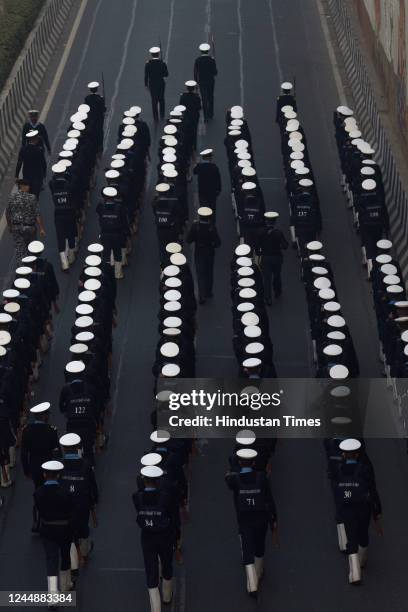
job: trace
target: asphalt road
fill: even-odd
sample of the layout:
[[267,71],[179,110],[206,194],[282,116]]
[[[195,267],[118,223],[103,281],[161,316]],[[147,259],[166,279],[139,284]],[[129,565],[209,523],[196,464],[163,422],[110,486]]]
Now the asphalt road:
[[[296,77],[299,110],[307,136],[322,205],[326,251],[334,270],[339,297],[357,349],[363,376],[380,376],[377,343],[370,291],[360,264],[359,246],[338,183],[337,155],[332,130],[332,112],[339,100],[315,0],[123,0],[118,4],[105,0],[90,0],[47,120],[56,153],[62,143],[67,119],[84,97],[86,84],[104,72],[109,107],[105,147],[106,155],[112,152],[122,110],[139,103],[150,121],[150,103],[143,86],[143,70],[147,49],[161,40],[170,71],[167,88],[168,106],[176,104],[185,80],[191,77],[197,47],[211,30],[215,38],[219,74],[216,91],[216,119],[201,130],[200,145],[214,147],[225,185],[217,210],[217,224],[223,242],[216,259],[215,300],[200,308],[198,316],[198,377],[236,376],[236,366],[232,351],[228,264],[237,241],[230,202],[228,172],[223,144],[225,108],[242,103],[252,131],[257,169],[262,181],[268,208],[281,212],[280,225],[288,235],[288,209],[283,185],[278,130],[274,122],[275,100],[281,80]],[[401,441],[371,441],[367,444],[375,466],[384,508],[384,540],[373,535],[369,562],[361,589],[347,585],[346,562],[337,549],[331,494],[326,477],[324,455],[320,441],[281,441],[274,460],[272,478],[280,520],[280,548],[268,547],[265,578],[258,604],[246,597],[233,509],[223,478],[231,441],[201,441],[201,455],[193,460],[190,523],[185,528],[183,565],[177,567],[176,594],[171,609],[183,612],[269,610],[292,612],[301,608],[311,612],[352,610],[400,612],[406,608],[407,492],[408,461]],[[138,532],[130,499],[142,453],[148,448],[149,418],[152,402],[151,370],[157,338],[158,283],[159,268],[156,237],[150,205],[155,176],[148,174],[147,192],[139,231],[125,279],[119,284],[118,325],[114,335],[114,377],[110,445],[97,461],[97,475],[101,490],[98,527],[93,534],[95,545],[92,559],[78,582],[78,607],[82,612],[149,609]],[[31,486],[16,467],[16,482],[4,508],[0,545],[0,585],[2,590],[40,590],[45,588],[45,569],[40,541],[30,534]],[[286,377],[313,376],[305,296],[299,277],[299,262],[291,250],[284,259],[284,295],[269,311],[278,375]],[[53,421],[64,431],[57,409],[75,304],[79,262],[68,275],[58,274],[61,287],[61,313],[55,320],[55,338],[36,389],[36,401],[50,400],[55,405]],[[59,269],[49,195],[45,192],[40,203],[46,220],[48,255]],[[9,236],[0,242],[0,276],[6,280],[13,263]],[[89,211],[80,262],[84,260],[84,246],[98,235],[94,204]],[[156,164],[156,145],[151,152]]]

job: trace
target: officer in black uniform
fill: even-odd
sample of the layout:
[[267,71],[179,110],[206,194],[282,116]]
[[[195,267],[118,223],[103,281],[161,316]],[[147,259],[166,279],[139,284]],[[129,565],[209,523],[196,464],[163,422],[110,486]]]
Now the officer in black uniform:
[[150,600],[151,612],[161,612],[161,601],[159,587],[159,559],[161,564],[163,603],[167,604],[171,602],[173,591],[172,583],[173,573],[173,556],[176,543],[178,518],[178,503],[177,494],[171,489],[162,485],[160,480],[163,475],[163,471],[160,467],[152,465],[142,468],[141,472],[144,482],[143,490],[136,491],[132,497],[137,514],[137,522],[141,530],[141,543],[143,552],[147,584]]
[[197,145],[197,133],[200,114],[202,106],[200,97],[197,91],[197,82],[193,80],[189,80],[185,82],[186,92],[182,93],[180,96],[179,104],[186,107],[185,115],[191,126],[192,134],[192,143],[193,151],[196,151]]
[[144,78],[145,87],[149,89],[151,95],[152,105],[152,109],[154,121],[158,121],[160,111],[160,118],[164,120],[165,112],[165,78],[169,76],[167,65],[160,57],[161,51],[160,47],[153,47],[148,51],[151,55],[151,59],[147,61],[145,65]]
[[214,90],[215,78],[218,73],[215,59],[209,55],[211,47],[208,43],[204,43],[199,46],[199,48],[201,55],[195,60],[194,67],[194,80],[198,82],[203,106],[204,119],[206,122],[214,117]]
[[355,439],[346,439],[340,443],[339,447],[343,454],[343,459],[333,477],[333,483],[336,499],[337,513],[344,525],[347,539],[346,551],[349,559],[349,584],[357,584],[361,583],[361,569],[365,564],[367,559],[368,537],[368,530],[371,517],[374,519],[378,532],[382,533],[379,521],[381,517],[381,503],[376,487],[374,472],[371,464],[360,460],[361,442]]
[[257,253],[261,258],[260,264],[262,272],[264,288],[264,295],[266,304],[271,305],[272,301],[271,282],[273,276],[273,286],[275,298],[279,298],[282,292],[281,272],[283,261],[282,250],[288,249],[288,244],[282,232],[275,227],[276,221],[280,214],[273,211],[269,211],[264,214],[266,224],[265,228],[260,232]]
[[167,258],[166,253],[166,245],[170,243],[178,241],[181,231],[181,221],[178,209],[178,199],[176,195],[174,187],[166,183],[160,183],[156,185],[156,195],[153,202],[153,212],[154,212],[159,245],[160,259],[162,266],[165,264]]
[[36,130],[39,134],[41,144],[46,147],[49,155],[51,154],[51,149],[47,130],[44,124],[39,121],[39,111],[34,109],[28,111],[28,120],[24,124],[22,130],[21,138],[22,142],[21,143],[24,147],[27,143],[26,134],[31,131]]
[[[59,477],[64,467],[61,462],[52,460],[42,464],[44,483],[34,492],[34,500],[39,513],[40,521],[40,534],[45,551],[47,571],[48,593],[55,593],[62,591],[69,591],[72,587],[70,563],[70,550],[72,538],[72,533],[70,524],[72,512],[72,501],[70,495],[59,483]],[[59,574],[59,589],[58,586],[58,572]]]
[[38,130],[32,130],[26,134],[27,144],[21,147],[18,158],[15,173],[15,179],[18,180],[21,169],[23,173],[23,178],[30,186],[30,192],[38,198],[42,189],[44,179],[46,175],[46,169],[47,169],[43,146],[42,146]]
[[279,124],[281,118],[282,108],[286,106],[291,106],[293,111],[296,112],[297,110],[296,101],[293,84],[289,82],[283,82],[281,85],[281,92],[277,100],[276,116],[276,120]]
[[89,539],[89,518],[92,511],[95,527],[95,507],[98,501],[98,490],[93,467],[89,460],[82,456],[83,452],[81,438],[76,433],[68,433],[60,438],[59,442],[62,448],[64,469],[60,478],[60,483],[72,497],[72,519],[71,523],[74,543],[79,554],[80,565],[84,564],[88,558],[93,546]]
[[94,132],[96,139],[96,150],[99,156],[101,153],[103,148],[104,126],[104,119],[106,111],[106,106],[104,97],[98,93],[99,83],[96,81],[88,83],[88,88],[90,92],[85,98],[85,102],[90,108],[89,112],[91,125],[91,131]]
[[[58,433],[56,427],[48,424],[50,405],[47,401],[30,408],[30,412],[34,417],[34,421],[25,426],[22,433],[21,446],[21,458],[24,475],[32,480],[34,485],[35,490],[43,484],[43,471],[41,467],[44,462],[49,461],[53,458],[58,450]],[[39,532],[39,520],[38,511],[35,505],[33,507],[33,519],[32,532]]]
[[205,149],[200,154],[203,160],[195,166],[194,173],[198,179],[198,193],[200,205],[209,207],[213,210],[214,222],[216,218],[216,202],[222,188],[220,172],[217,165],[213,161],[213,149]]
[[212,220],[212,210],[208,207],[199,207],[198,212],[199,219],[193,223],[187,235],[186,240],[188,244],[195,243],[194,256],[198,283],[199,297],[199,303],[204,304],[207,298],[211,298],[213,294],[213,274],[215,251],[221,244],[219,236],[215,226]]
[[119,279],[123,278],[122,265],[122,249],[126,244],[126,237],[129,233],[128,220],[126,216],[126,212],[122,204],[116,200],[118,193],[116,189],[112,187],[105,187],[102,192],[104,200],[98,204],[96,210],[99,216],[101,242],[104,248],[104,259],[109,263],[112,252],[113,254],[115,269],[115,278]]
[[226,483],[233,493],[242,550],[243,563],[245,567],[247,580],[247,590],[249,594],[256,597],[258,589],[258,585],[263,573],[263,561],[266,536],[268,525],[274,534],[277,528],[277,517],[275,503],[271,493],[270,486],[265,473],[254,469],[254,462],[258,452],[251,448],[244,448],[237,451],[237,456],[239,460],[239,472],[227,472],[226,477]]
[[66,173],[66,168],[64,164],[59,163],[52,166],[53,176],[49,182],[49,186],[52,196],[54,204],[54,218],[57,236],[57,241],[62,270],[66,271],[75,260],[76,239],[78,235],[77,230],[77,210],[72,195],[69,177]]

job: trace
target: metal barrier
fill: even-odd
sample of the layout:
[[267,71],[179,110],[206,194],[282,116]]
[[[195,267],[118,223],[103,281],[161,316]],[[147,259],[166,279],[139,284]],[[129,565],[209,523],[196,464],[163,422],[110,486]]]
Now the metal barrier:
[[0,183],[3,178],[15,148],[20,138],[20,131],[25,119],[27,110],[32,103],[36,96],[48,66],[49,61],[56,48],[65,23],[75,0],[50,0],[41,13],[34,29],[29,36],[22,52],[16,63],[0,97]]
[[355,105],[354,110],[360,121],[361,130],[364,137],[370,139],[370,143],[376,150],[376,160],[381,167],[383,174],[387,207],[389,212],[391,233],[406,284],[408,280],[408,199],[401,182],[395,160],[384,128],[378,111],[371,84],[352,24],[346,4],[343,0],[327,0],[339,45],[344,61],[346,73],[352,87]]

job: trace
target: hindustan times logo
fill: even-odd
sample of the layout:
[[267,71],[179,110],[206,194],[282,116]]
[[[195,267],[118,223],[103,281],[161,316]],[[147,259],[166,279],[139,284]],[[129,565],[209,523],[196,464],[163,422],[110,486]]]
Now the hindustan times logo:
[[181,408],[197,407],[210,411],[215,407],[220,408],[228,407],[235,408],[249,408],[253,410],[259,410],[263,408],[280,406],[283,391],[272,393],[247,393],[243,392],[239,393],[232,392],[232,393],[218,391],[214,392],[209,392],[202,390],[193,390],[189,392],[179,393],[171,393],[169,396],[168,405],[170,410],[177,410]]

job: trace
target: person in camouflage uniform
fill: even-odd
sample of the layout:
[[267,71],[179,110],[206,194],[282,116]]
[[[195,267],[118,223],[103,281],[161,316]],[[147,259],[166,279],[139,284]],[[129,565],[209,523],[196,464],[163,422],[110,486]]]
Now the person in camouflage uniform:
[[29,193],[30,187],[28,183],[23,180],[19,180],[17,184],[19,190],[11,194],[6,212],[8,226],[15,242],[16,250],[16,257],[19,262],[26,254],[28,244],[36,238],[37,226],[41,236],[45,236],[45,232],[39,210],[38,201],[35,195]]

